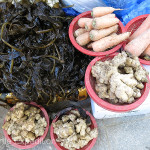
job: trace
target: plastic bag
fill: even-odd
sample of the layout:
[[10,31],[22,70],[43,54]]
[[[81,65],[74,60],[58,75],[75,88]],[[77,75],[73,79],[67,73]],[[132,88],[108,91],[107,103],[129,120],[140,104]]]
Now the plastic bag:
[[125,9],[123,8],[128,8],[136,4],[137,2],[137,0],[103,0],[103,2],[108,6],[112,6],[110,7]]
[[125,14],[122,18],[125,25],[126,24],[132,19],[138,16],[145,14],[150,14],[150,4],[149,0],[146,0],[142,2],[138,5],[134,6],[133,10],[129,13],[126,15]]
[[133,8],[137,3],[137,0],[103,0],[103,1],[106,5],[111,7],[123,9],[123,10],[113,12],[118,16],[116,17],[120,18],[124,15],[128,14]]
[[144,1],[146,0],[137,0],[138,5],[139,4]]
[[72,16],[76,16],[80,14],[81,13],[79,13],[72,8],[63,8],[63,11],[67,14],[65,15]]
[[102,6],[106,6],[102,0],[62,0],[62,3],[67,6],[68,5],[74,5],[72,8],[78,12],[80,13],[91,10],[95,7]]

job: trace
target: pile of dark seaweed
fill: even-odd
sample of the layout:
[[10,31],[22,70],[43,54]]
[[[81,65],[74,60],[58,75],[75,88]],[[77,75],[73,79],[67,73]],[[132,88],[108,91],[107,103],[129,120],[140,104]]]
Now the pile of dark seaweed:
[[61,8],[50,8],[47,4],[43,2],[39,2],[34,4],[27,4],[3,2],[0,5],[0,25],[1,29],[0,50],[0,77],[1,81],[0,84],[2,92],[6,92],[6,89],[13,93],[16,97],[22,101],[35,101],[41,104],[50,104],[56,102],[60,96],[64,100],[72,99],[76,99],[78,94],[78,88],[83,87],[84,85],[84,76],[85,70],[91,58],[79,52],[74,48],[70,42],[68,35],[68,28],[70,23],[73,18],[65,15]]

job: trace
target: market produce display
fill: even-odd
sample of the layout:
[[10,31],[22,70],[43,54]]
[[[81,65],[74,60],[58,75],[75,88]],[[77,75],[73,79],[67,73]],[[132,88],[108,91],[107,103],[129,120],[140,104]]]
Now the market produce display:
[[92,124],[87,124],[86,119],[82,118],[78,110],[72,110],[66,115],[62,115],[62,117],[58,119],[54,124],[53,122],[54,132],[57,136],[56,142],[59,142],[61,146],[69,150],[81,149],[82,148],[88,144],[93,138],[97,138],[98,134],[98,132],[97,128],[91,129],[90,126]]
[[68,34],[68,27],[73,17],[69,16],[66,16],[62,9],[63,8],[52,8],[44,2],[24,3],[24,0],[19,3],[1,2],[0,5],[0,24],[1,32],[0,45],[1,43],[0,52],[0,78],[6,89],[13,93],[20,101],[35,101],[39,104],[48,105],[55,102],[59,100],[69,100],[67,99],[76,100],[78,97],[78,88],[83,87],[84,85],[84,74],[87,66],[91,59],[90,57],[82,54],[75,50],[75,49],[70,42]]
[[[145,58],[146,60],[150,60],[150,14],[137,30],[131,36],[131,32],[124,32],[122,25],[120,21],[113,12],[122,9],[116,9],[112,7],[99,7],[93,8],[91,15],[87,14],[90,18],[80,17],[76,22],[73,30],[68,26],[74,17],[68,16],[64,13],[62,4],[55,0],[38,1],[22,0],[12,0],[14,1],[0,2],[0,66],[0,92],[6,93],[10,92],[14,96],[16,101],[20,101],[7,114],[3,125],[4,135],[13,139],[11,139],[17,146],[18,142],[26,145],[36,142],[37,137],[44,139],[48,131],[49,123],[49,117],[54,121],[52,122],[50,134],[54,145],[58,145],[66,149],[71,150],[81,149],[86,146],[94,146],[98,133],[97,125],[91,114],[83,109],[76,103],[71,101],[76,101],[79,97],[84,98],[79,93],[84,85],[84,77],[86,68],[92,59],[92,57],[83,54],[77,51],[69,41],[73,39],[78,48],[85,47],[96,52],[103,52],[111,49],[119,44],[124,41],[128,42],[124,49],[128,52],[123,51],[111,59],[97,61],[92,67],[89,73],[95,83],[94,94],[104,100],[110,102],[105,105],[110,105],[109,103],[124,107],[124,104],[130,104],[136,101],[142,94],[145,89],[145,85],[148,81],[148,73],[141,65],[139,61],[138,56]],[[34,101],[38,104],[37,107],[25,104],[24,101]],[[41,109],[41,105],[49,111],[49,116],[44,116],[46,111]],[[52,115],[59,111],[58,115],[54,120]],[[71,37],[69,40],[70,30],[71,29]],[[34,143],[32,147],[38,145]],[[67,103],[66,100],[72,100]],[[69,37],[68,34],[68,27],[69,29]],[[123,32],[120,35],[120,30]],[[77,27],[77,21],[79,27]]]
[[111,7],[95,7],[97,8],[93,8],[92,15],[95,18],[80,18],[78,21],[78,25],[80,28],[75,31],[74,34],[77,43],[81,46],[91,49],[96,52],[102,52],[108,50],[113,47],[124,41],[129,38],[130,34],[130,32],[128,32],[120,34],[114,34],[118,32],[118,27],[119,19],[115,17],[115,14],[111,14],[112,12],[116,10],[121,10],[119,9],[115,9]]
[[96,63],[92,68],[91,72],[92,76],[96,78],[95,89],[99,97],[111,103],[116,104],[122,104],[133,103],[133,102],[137,100],[135,99],[141,97],[141,91],[144,87],[144,83],[149,81],[148,80],[147,75],[148,75],[147,71],[143,69],[141,65],[140,64],[138,57],[129,55],[124,52],[120,53],[111,60],[101,61],[96,62]]
[[5,122],[2,128],[7,131],[7,134],[10,135],[13,141],[21,142],[25,142],[28,143],[35,140],[35,139],[44,134],[45,129],[47,125],[47,123],[44,117],[41,116],[40,109],[37,108],[33,106],[30,106],[20,102],[15,105],[13,110],[9,112],[8,112],[5,118]]
[[150,14],[143,22],[139,27],[130,37],[128,41],[128,43],[125,47],[125,50],[136,56],[143,58],[147,60],[150,60],[150,22],[149,24],[150,20]]

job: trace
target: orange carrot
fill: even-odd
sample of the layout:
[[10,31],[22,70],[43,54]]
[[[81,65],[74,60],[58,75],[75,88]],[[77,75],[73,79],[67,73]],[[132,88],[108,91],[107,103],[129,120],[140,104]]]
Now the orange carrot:
[[128,41],[131,41],[132,40],[141,34],[149,28],[150,28],[150,14],[143,22],[140,26],[130,37]]
[[113,12],[117,10],[122,10],[120,9],[116,9],[112,7],[96,7],[94,8],[93,9],[91,15],[94,17],[100,17],[105,15],[110,14]]
[[150,43],[150,29],[147,30],[131,41],[125,46],[125,50],[136,56],[140,56],[148,46]]
[[81,46],[83,46],[87,44],[91,41],[89,36],[89,32],[85,32],[87,33],[84,33],[80,35],[76,38],[77,43]]
[[93,42],[87,45],[88,50],[89,49],[93,48],[92,47]]
[[145,59],[150,61],[150,44],[142,54],[143,57],[144,55],[144,59]]
[[117,18],[108,18],[110,19],[106,18],[98,17],[99,18],[94,18],[92,24],[93,28],[96,29],[102,29],[110,27],[116,25],[118,22],[119,24],[119,19]]
[[92,21],[94,20],[90,20],[85,23],[85,28],[87,31],[91,31],[92,29]]
[[92,18],[80,18],[78,21],[78,25],[83,28],[85,27],[85,23],[90,20],[92,20]]
[[130,34],[130,32],[125,32],[127,33],[123,33],[118,35],[115,33],[114,33],[109,36],[103,38],[97,41],[92,44],[93,50],[97,52],[101,52],[107,50],[107,49],[117,45],[118,44],[124,41],[128,38],[129,38]]
[[74,32],[74,36],[77,37],[82,34],[86,32],[87,32],[84,28],[80,28],[78,29]]
[[105,29],[97,30],[91,30],[90,33],[90,38],[92,41],[96,41],[100,39],[109,35],[110,34],[118,31],[118,25],[116,25]]

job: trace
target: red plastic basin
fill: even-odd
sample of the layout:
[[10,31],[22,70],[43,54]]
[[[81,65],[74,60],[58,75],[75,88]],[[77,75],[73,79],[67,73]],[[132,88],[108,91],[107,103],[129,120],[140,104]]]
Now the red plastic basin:
[[[147,17],[149,14],[144,14],[146,15],[143,15],[136,17],[129,22],[128,23],[125,27],[125,31],[127,31],[131,32],[131,36],[143,22]],[[150,65],[150,61],[149,61],[139,58],[139,60],[142,64],[149,65]],[[125,48],[126,44],[125,42],[123,45],[123,48]]]
[[[52,124],[56,122],[58,120],[59,116],[57,116],[52,122],[50,130],[50,135],[52,142],[53,143],[57,150],[67,150],[67,149],[61,146],[59,142],[56,142],[57,136],[58,135],[54,134],[54,129]],[[85,146],[81,149],[78,150],[91,150],[94,145],[95,145],[97,138],[95,138],[92,140]],[[94,117],[87,111],[86,110],[86,114],[90,116],[91,121],[91,125],[90,128],[92,129],[97,128],[97,124]]]
[[111,59],[119,53],[115,53],[113,54],[112,54],[108,56],[97,57],[92,60],[88,66],[86,70],[85,77],[85,86],[88,93],[92,100],[98,104],[96,105],[98,105],[104,108],[105,109],[115,112],[125,112],[130,111],[136,108],[142,104],[145,100],[147,98],[150,88],[150,82],[148,77],[148,83],[145,83],[144,85],[144,89],[141,90],[142,95],[141,96],[140,98],[136,99],[136,101],[130,104],[119,105],[115,105],[108,102],[98,97],[97,93],[96,95],[95,86],[95,78],[92,76],[91,71],[92,67],[96,62],[100,60],[103,61]]
[[[78,24],[77,23],[80,18],[84,17],[88,18],[92,18],[91,13],[91,11],[86,11],[88,12],[85,12],[79,15],[73,19],[69,27],[69,36],[70,40],[76,49],[83,53],[87,55],[94,56],[102,56],[110,54],[115,52],[119,50],[122,46],[124,42],[121,43],[115,47],[107,51],[101,52],[95,52],[89,49],[87,49],[78,45],[76,41],[73,33],[79,28]],[[122,33],[125,32],[125,29],[122,23],[121,22],[120,20],[119,24],[119,28],[118,33]]]
[[[47,124],[47,126],[43,135],[44,136],[38,137],[35,141],[28,143],[16,142],[12,140],[11,136],[7,134],[7,131],[3,129],[3,132],[5,137],[10,144],[15,147],[21,149],[27,149],[32,148],[41,143],[45,138],[48,132],[49,126],[49,119],[48,115],[46,111],[42,106],[38,105],[34,102],[26,102],[25,104],[37,107],[40,109],[43,116],[44,117],[45,117]],[[15,108],[13,107],[9,110],[11,111]],[[5,124],[5,119],[4,122]]]

